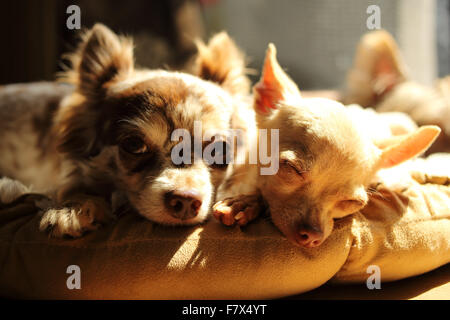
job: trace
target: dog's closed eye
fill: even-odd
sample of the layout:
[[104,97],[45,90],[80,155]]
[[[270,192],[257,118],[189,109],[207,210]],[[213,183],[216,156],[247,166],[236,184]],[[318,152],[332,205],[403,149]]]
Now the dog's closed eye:
[[282,159],[280,162],[280,167],[279,174],[283,176],[285,178],[289,177],[304,180],[306,176],[306,171],[301,169],[298,164],[294,163],[293,162],[286,159]]

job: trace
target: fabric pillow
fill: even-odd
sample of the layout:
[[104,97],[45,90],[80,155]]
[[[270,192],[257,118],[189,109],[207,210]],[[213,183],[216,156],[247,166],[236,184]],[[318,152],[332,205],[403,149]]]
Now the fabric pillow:
[[[17,298],[114,299],[253,299],[274,298],[297,294],[313,289],[330,280],[337,283],[364,282],[369,276],[366,269],[371,265],[379,266],[381,273],[381,281],[391,281],[421,274],[450,262],[450,187],[448,183],[436,184],[425,179],[422,184],[414,181],[400,193],[380,187],[372,196],[369,205],[361,212],[337,221],[333,232],[321,247],[309,249],[292,246],[267,219],[259,219],[245,228],[228,228],[212,220],[200,226],[181,228],[161,227],[132,214],[122,216],[115,222],[80,239],[66,240],[50,239],[38,230],[39,218],[32,204],[24,203],[0,211],[0,296]],[[72,275],[66,271],[72,264],[80,267],[81,289],[68,289],[67,281]]]

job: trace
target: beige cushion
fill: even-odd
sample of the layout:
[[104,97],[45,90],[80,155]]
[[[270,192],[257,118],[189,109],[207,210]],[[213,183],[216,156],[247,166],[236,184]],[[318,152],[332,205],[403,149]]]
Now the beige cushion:
[[[7,297],[28,298],[209,299],[224,298],[234,299],[273,298],[296,294],[316,288],[331,279],[336,283],[365,282],[368,276],[366,270],[369,265],[380,266],[382,281],[390,281],[421,274],[448,263],[450,259],[450,187],[421,181],[425,184],[413,183],[403,193],[396,193],[382,188],[372,196],[371,202],[362,212],[338,221],[332,234],[320,248],[306,249],[292,246],[268,220],[260,219],[243,229],[225,227],[212,220],[201,226],[181,228],[169,228],[156,225],[132,214],[124,215],[117,222],[77,240],[50,239],[38,231],[39,218],[32,207],[26,204],[0,211],[0,295]],[[81,269],[81,289],[69,290],[65,284],[69,275],[66,271],[69,265],[78,265]]]

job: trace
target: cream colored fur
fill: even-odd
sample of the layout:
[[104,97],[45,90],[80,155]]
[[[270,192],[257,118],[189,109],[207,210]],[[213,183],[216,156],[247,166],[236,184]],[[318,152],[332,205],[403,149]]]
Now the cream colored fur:
[[[242,169],[250,174],[241,180],[257,180],[255,190],[249,194],[233,195],[217,203],[214,207],[216,217],[226,225],[245,225],[267,207],[270,212],[271,219],[284,235],[295,244],[310,247],[318,246],[330,235],[335,220],[361,210],[367,204],[370,191],[369,187],[378,170],[399,164],[426,150],[440,132],[439,128],[430,126],[417,129],[409,119],[396,114],[379,116],[372,111],[364,111],[356,106],[346,107],[335,101],[322,98],[302,98],[298,88],[276,62],[276,53],[274,45],[269,45],[261,79],[254,87],[254,105],[258,129],[279,130],[280,140],[271,143],[279,143],[279,171],[273,175],[260,175],[258,170]],[[261,204],[262,197],[267,205]]]

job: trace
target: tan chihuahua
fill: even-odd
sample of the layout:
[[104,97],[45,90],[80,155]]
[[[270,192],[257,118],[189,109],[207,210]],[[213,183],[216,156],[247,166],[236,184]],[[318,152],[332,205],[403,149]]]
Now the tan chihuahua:
[[358,44],[352,69],[348,72],[347,87],[343,95],[344,104],[355,103],[365,107],[371,107],[380,112],[400,111],[409,115],[419,125],[437,125],[443,130],[436,142],[428,152],[450,152],[450,76],[437,80],[434,86],[426,86],[412,81],[408,75],[408,68],[402,58],[401,53],[393,37],[386,30],[377,30],[368,33],[363,36]]
[[[269,144],[278,143],[279,155],[279,170],[273,175],[261,175],[259,169],[263,165],[246,165],[246,169],[236,169],[233,181],[255,181],[253,192],[249,189],[251,184],[245,183],[247,190],[240,194],[233,193],[233,188],[229,187],[228,199],[225,192],[219,197],[220,201],[214,205],[214,216],[226,225],[244,225],[253,219],[262,211],[268,208],[273,222],[286,237],[295,244],[309,248],[320,246],[332,231],[334,220],[356,212],[363,208],[368,202],[367,188],[379,169],[392,167],[416,156],[428,148],[440,132],[440,128],[433,126],[424,126],[411,133],[395,137],[391,136],[381,140],[366,127],[367,122],[360,120],[352,110],[335,101],[322,98],[303,98],[297,86],[281,68],[276,59],[276,53],[274,45],[269,45],[260,81],[254,86],[254,105],[258,129],[279,130],[279,141],[269,141]],[[374,112],[373,121],[380,121]]]

